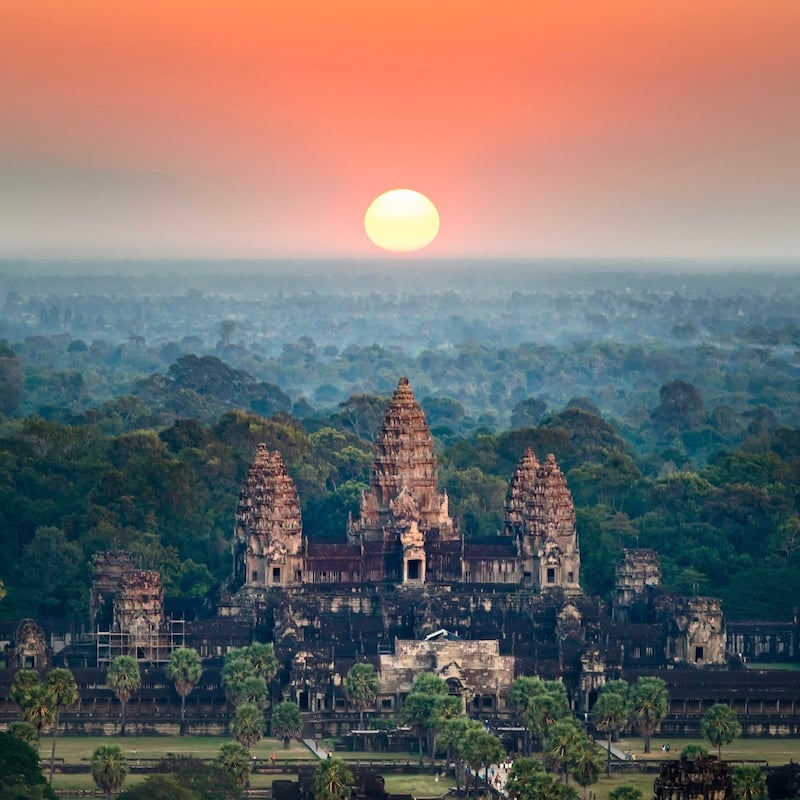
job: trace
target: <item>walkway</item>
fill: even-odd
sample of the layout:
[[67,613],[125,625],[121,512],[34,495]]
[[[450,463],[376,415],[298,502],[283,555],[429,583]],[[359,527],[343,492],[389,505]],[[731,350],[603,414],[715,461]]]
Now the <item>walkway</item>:
[[329,756],[329,751],[324,748],[319,747],[316,741],[307,738],[302,740],[305,745],[320,759],[325,759]]
[[608,744],[607,740],[594,740],[596,745],[607,751],[610,750],[612,756],[620,760],[630,760],[630,753],[623,752],[623,751],[613,745]]

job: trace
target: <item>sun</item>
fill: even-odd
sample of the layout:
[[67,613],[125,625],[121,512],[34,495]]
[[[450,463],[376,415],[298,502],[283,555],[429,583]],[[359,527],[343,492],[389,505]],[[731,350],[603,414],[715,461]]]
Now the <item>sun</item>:
[[438,234],[440,223],[439,213],[431,200],[419,192],[408,189],[393,189],[382,194],[373,200],[366,212],[364,220],[365,231],[372,242],[379,247],[392,252],[411,252],[425,247],[431,243]]

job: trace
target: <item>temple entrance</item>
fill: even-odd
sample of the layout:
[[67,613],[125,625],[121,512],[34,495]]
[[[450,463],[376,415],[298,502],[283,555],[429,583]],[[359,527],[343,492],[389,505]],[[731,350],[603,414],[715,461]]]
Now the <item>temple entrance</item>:
[[407,579],[411,581],[419,581],[421,578],[422,564],[421,560],[415,559],[407,561]]

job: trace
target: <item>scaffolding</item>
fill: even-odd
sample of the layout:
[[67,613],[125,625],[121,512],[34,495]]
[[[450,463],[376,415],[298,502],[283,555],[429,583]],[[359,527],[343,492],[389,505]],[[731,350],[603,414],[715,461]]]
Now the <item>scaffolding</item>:
[[122,655],[131,656],[138,662],[154,666],[166,663],[173,650],[185,646],[185,622],[183,618],[175,619],[171,617],[157,629],[141,630],[123,632],[115,631],[96,631],[97,659],[98,666],[107,666],[116,657]]

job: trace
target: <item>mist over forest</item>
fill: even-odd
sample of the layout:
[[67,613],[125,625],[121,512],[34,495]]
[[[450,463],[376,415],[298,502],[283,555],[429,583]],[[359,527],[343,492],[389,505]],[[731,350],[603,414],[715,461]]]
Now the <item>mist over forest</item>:
[[[238,487],[258,441],[281,451],[299,490],[307,536],[336,540],[368,479],[372,439],[398,378],[407,375],[435,436],[441,483],[467,537],[492,537],[500,527],[506,484],[525,447],[556,454],[575,498],[586,589],[607,595],[619,550],[639,544],[660,551],[668,589],[721,595],[733,617],[786,618],[800,601],[800,272],[798,264],[432,261],[391,259],[372,262],[230,262],[0,263],[0,576],[9,594],[0,606],[3,617],[80,615],[85,611],[91,556],[99,549],[124,546],[137,552],[145,566],[162,570],[171,597],[211,596],[230,574],[229,544]],[[50,586],[44,599],[32,587]]]

